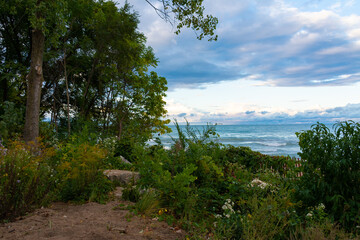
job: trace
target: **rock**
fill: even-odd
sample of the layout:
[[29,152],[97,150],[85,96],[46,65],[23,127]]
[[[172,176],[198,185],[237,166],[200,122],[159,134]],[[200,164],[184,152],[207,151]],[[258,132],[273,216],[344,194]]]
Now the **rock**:
[[125,170],[105,170],[104,173],[104,175],[108,177],[111,181],[116,181],[122,184],[126,184],[133,183],[135,184],[140,177],[140,175],[138,172],[134,172]]
[[122,161],[123,163],[132,165],[132,163],[130,162],[122,156],[120,156],[121,163]]
[[127,233],[125,228],[113,228],[112,231],[118,231],[120,233],[126,234]]
[[118,199],[122,199],[122,195],[124,188],[122,187],[116,187],[115,191],[114,192],[114,196]]

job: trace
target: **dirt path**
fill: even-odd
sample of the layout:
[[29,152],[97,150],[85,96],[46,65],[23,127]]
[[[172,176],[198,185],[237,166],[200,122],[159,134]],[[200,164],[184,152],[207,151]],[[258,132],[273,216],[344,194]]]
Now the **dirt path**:
[[114,200],[105,205],[94,203],[89,203],[81,205],[74,205],[63,203],[54,203],[48,208],[39,209],[32,213],[14,222],[3,224],[0,225],[0,239],[17,239],[29,239],[76,240],[74,239],[99,240],[117,239],[126,240],[155,239],[161,240],[184,239],[185,235],[184,231],[173,228],[164,223],[153,219],[134,216],[129,219],[129,211],[116,208],[120,203],[127,205],[131,203]]

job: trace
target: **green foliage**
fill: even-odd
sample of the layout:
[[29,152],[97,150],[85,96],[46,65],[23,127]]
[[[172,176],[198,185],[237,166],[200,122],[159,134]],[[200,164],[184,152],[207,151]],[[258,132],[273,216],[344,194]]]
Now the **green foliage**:
[[[202,229],[200,234],[213,234],[220,239],[248,239],[242,236],[253,238],[259,237],[266,239],[267,235],[281,238],[288,235],[300,221],[294,209],[294,204],[290,201],[289,190],[292,185],[288,176],[292,164],[290,158],[282,157],[271,157],[254,152],[247,148],[226,146],[216,143],[216,135],[215,126],[208,126],[202,131],[195,130],[188,124],[184,131],[175,122],[178,132],[178,138],[174,139],[174,144],[168,151],[159,145],[145,149],[141,148],[136,151],[139,159],[137,163],[141,175],[140,184],[147,187],[153,187],[159,191],[160,203],[162,207],[168,210],[171,215],[181,219],[184,227],[188,227],[189,231],[200,231],[192,229],[195,225]],[[267,213],[271,219],[266,226],[262,223]],[[251,219],[247,219],[249,215],[255,216]],[[257,236],[253,229],[258,229]]]
[[53,148],[47,148],[42,145],[29,145],[19,142],[11,142],[7,149],[0,146],[0,219],[11,218],[24,214],[33,208],[41,206],[49,200],[48,193],[54,188],[54,172],[48,163],[55,153]]
[[69,137],[66,131],[62,131],[62,133],[66,135],[61,136],[61,138],[68,141],[72,144],[76,145],[80,145],[84,143],[87,143],[91,145],[95,145],[98,143],[100,135],[98,134],[99,130],[99,129],[95,122],[90,121],[82,118],[73,118],[72,121],[73,128],[73,132]]
[[292,226],[297,223],[296,215],[293,211],[294,209],[289,201],[288,197],[283,195],[277,196],[271,194],[266,197],[260,199],[255,196],[250,199],[247,204],[249,205],[250,211],[243,219],[243,223],[244,222],[242,239],[282,239],[286,238],[289,234],[289,230]]
[[[214,32],[218,23],[218,19],[210,15],[205,15],[204,13],[203,0],[164,0],[162,2],[163,6],[162,10],[157,8],[148,1],[162,18],[166,21],[178,24],[176,26],[177,29],[175,33],[179,34],[182,28],[184,27],[193,29],[197,34],[197,38],[200,40],[204,38],[205,36],[209,37],[209,41],[214,40],[216,41],[218,36]],[[171,18],[169,13],[174,13],[174,19]]]
[[[315,231],[323,232],[323,236],[345,236],[344,231],[336,228],[334,224],[330,224],[331,219],[323,205],[317,205],[308,209],[305,213],[301,211],[302,203],[294,201],[292,196],[298,183],[303,180],[295,176],[300,170],[295,169],[295,160],[288,157],[281,157],[267,156],[243,147],[226,146],[216,143],[216,132],[213,126],[208,126],[203,132],[195,130],[188,124],[183,131],[175,122],[178,133],[178,138],[174,138],[174,145],[168,150],[164,149],[160,144],[146,148],[140,147],[134,149],[137,156],[137,167],[141,174],[140,185],[155,188],[159,193],[160,207],[168,212],[159,211],[159,219],[178,219],[182,226],[198,238],[205,238],[212,236],[216,239],[296,239],[300,236],[307,236]],[[320,223],[327,223],[326,226]]]
[[54,124],[53,124],[49,122],[43,122],[40,122],[40,136],[43,142],[48,145],[56,147],[57,144],[59,143],[58,134],[56,131]]
[[107,155],[103,162],[103,168],[108,169],[120,169],[133,171],[137,170],[135,166],[131,164],[125,163],[124,160],[127,160],[131,162],[135,162],[138,159],[135,153],[134,154],[135,143],[131,141],[126,142],[124,139],[119,140],[117,137],[107,137],[102,139],[100,144],[103,148],[107,150]]
[[65,30],[65,25],[68,19],[66,19],[67,15],[67,2],[69,2],[65,0],[51,1],[42,1],[30,0],[28,1],[15,1],[25,7],[28,19],[31,25],[31,29],[36,29],[41,30],[44,34],[49,39],[49,43],[54,45],[58,44],[59,37],[62,35]]
[[140,199],[135,203],[134,210],[139,214],[150,216],[156,212],[159,208],[159,204],[158,196],[154,190],[149,190],[147,191],[141,195]]
[[101,170],[102,161],[106,155],[105,151],[97,146],[92,146],[86,143],[78,145],[76,144],[69,143],[63,146],[62,146],[60,151],[58,151],[55,166],[57,172],[58,186],[58,196],[59,200],[66,201],[72,200],[77,201],[83,201],[92,200],[102,202],[107,198],[107,194],[112,188],[112,183],[104,175]]
[[326,211],[333,220],[338,221],[349,230],[354,230],[360,224],[360,192],[359,188],[360,180],[360,165],[359,161],[360,155],[360,124],[351,121],[334,124],[334,134],[323,124],[318,123],[312,126],[311,130],[301,132],[297,134],[301,151],[300,156],[305,160],[302,165],[302,169],[304,176],[298,180],[295,197],[303,202],[304,212],[307,207],[314,207],[324,203]]
[[138,202],[140,198],[140,193],[138,188],[132,183],[131,183],[127,185],[126,185],[122,192],[122,199],[128,201],[134,202]]
[[323,221],[313,222],[309,227],[305,228],[301,227],[303,226],[298,226],[296,230],[291,234],[289,239],[294,240],[311,239],[328,240],[351,239],[358,239],[358,238],[350,233],[345,232],[345,231],[338,226],[333,224],[330,219],[324,219]]
[[6,101],[15,103],[17,110],[20,106],[24,106],[25,101],[25,92],[26,90],[25,77],[28,72],[28,68],[30,64],[29,53],[29,41],[31,32],[29,30],[29,22],[27,18],[26,9],[24,6],[24,1],[13,1],[1,0],[0,3],[0,53],[0,102],[5,103]]
[[226,156],[226,160],[233,163],[240,163],[253,172],[261,171],[261,169],[272,169],[277,172],[284,175],[288,173],[289,170],[293,170],[295,162],[293,158],[282,156],[271,156],[263,154],[259,152],[252,151],[249,147],[235,147],[231,145],[227,147]]
[[[135,142],[145,143],[156,132],[164,133],[169,132],[164,100],[167,82],[165,78],[149,71],[149,67],[155,67],[158,62],[151,47],[146,46],[146,39],[144,34],[138,31],[139,17],[127,2],[121,7],[117,7],[117,2],[88,0],[81,1],[71,0],[43,1],[29,0],[25,1],[17,0],[12,1],[0,0],[0,63],[0,100],[13,102],[18,106],[24,105],[27,96],[31,96],[35,99],[41,99],[40,117],[51,114],[51,122],[61,139],[67,131],[63,123],[70,118],[80,117],[94,122],[106,134],[117,132],[119,138],[131,139]],[[183,1],[171,0],[163,2],[163,9],[159,13],[168,21],[168,12],[172,13],[177,22],[177,35],[183,27],[191,28],[199,33],[198,39],[208,36],[210,40],[217,40],[214,31],[218,22],[217,18],[204,13],[203,1]],[[27,84],[32,75],[27,78],[30,62],[36,56],[43,60],[42,71],[44,82],[41,97],[33,84]],[[0,126],[2,135],[10,134],[3,130],[7,128],[2,120]],[[33,131],[37,132],[36,128],[27,127],[26,136]],[[46,41],[43,45],[41,41],[31,41],[36,36]],[[33,86],[26,92],[26,85]],[[53,142],[45,136],[47,142]],[[30,103],[29,108],[36,106]],[[14,132],[22,132],[15,128]],[[34,72],[33,65],[30,72]],[[33,112],[39,111],[35,108]]]
[[4,138],[8,138],[12,137],[22,131],[24,114],[24,109],[21,107],[16,106],[15,103],[6,101],[2,103],[0,103],[0,137]]

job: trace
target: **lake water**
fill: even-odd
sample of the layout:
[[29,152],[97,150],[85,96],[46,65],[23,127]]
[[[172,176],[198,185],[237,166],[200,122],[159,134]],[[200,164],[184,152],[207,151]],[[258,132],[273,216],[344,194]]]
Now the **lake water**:
[[[228,144],[236,146],[247,146],[254,150],[265,154],[272,155],[298,156],[300,149],[298,145],[298,139],[294,133],[303,130],[309,130],[311,126],[310,124],[290,124],[288,125],[219,125],[215,127],[220,137],[217,141],[224,144]],[[174,132],[160,136],[161,141],[165,147],[170,147],[173,143],[172,137],[177,139],[177,132],[175,126],[170,126]],[[192,128],[202,131],[205,126],[197,125],[191,125]],[[186,126],[179,126],[184,130]]]

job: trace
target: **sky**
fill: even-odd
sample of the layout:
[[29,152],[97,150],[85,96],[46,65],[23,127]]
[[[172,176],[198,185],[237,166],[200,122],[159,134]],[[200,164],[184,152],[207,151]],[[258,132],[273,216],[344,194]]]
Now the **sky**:
[[[161,19],[145,0],[128,0],[140,16],[140,30],[146,35],[148,45],[152,47],[159,62],[156,72],[167,79],[169,89],[165,100],[169,119],[176,119],[180,122],[187,120],[194,124],[214,123],[225,124],[268,124],[332,122],[347,120],[360,121],[360,1],[346,0],[204,0],[206,12],[220,19],[216,32],[219,37],[218,41],[197,40],[194,31],[186,29],[179,35],[174,34],[175,28]],[[158,0],[153,0],[153,4],[158,4]]]

